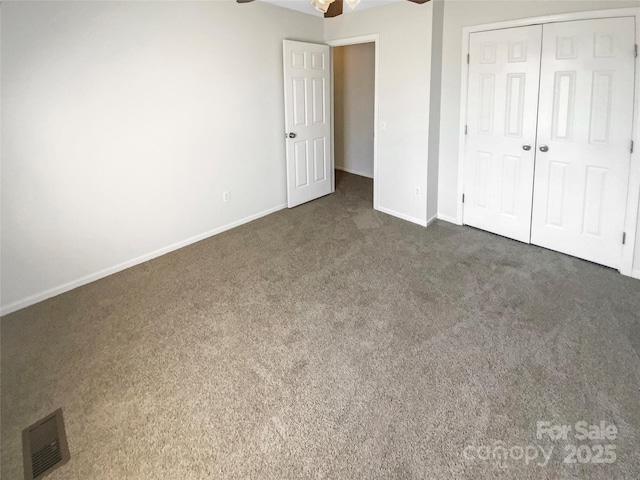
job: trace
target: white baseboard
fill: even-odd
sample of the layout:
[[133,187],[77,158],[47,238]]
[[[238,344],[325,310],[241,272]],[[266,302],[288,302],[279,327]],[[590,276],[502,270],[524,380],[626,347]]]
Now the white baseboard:
[[437,217],[438,219],[451,223],[458,225],[461,225],[455,217],[453,217],[439,213],[438,212]]
[[434,221],[439,218],[438,217],[436,213],[435,215],[434,215],[428,219],[427,218],[426,226],[429,226]]
[[376,209],[382,212],[404,220],[426,227],[427,223],[424,220],[409,216],[389,209],[383,207],[379,207]]
[[373,176],[366,173],[361,172],[354,169],[348,168],[347,167],[335,166],[334,168],[337,170],[343,171],[360,176],[362,176],[368,178],[373,179]]
[[33,295],[7,305],[0,307],[0,316],[9,314],[37,303],[108,276],[126,269],[140,264],[184,247],[257,219],[283,209],[286,208],[286,203],[244,218],[173,244],[116,265],[85,276],[78,279]]
[[640,279],[640,269],[634,269],[633,271],[632,269],[631,277],[636,279]]

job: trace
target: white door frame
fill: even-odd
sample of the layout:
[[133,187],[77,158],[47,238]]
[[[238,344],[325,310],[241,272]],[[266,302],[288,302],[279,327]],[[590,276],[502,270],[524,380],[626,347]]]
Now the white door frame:
[[[635,17],[636,31],[636,44],[640,44],[640,8],[615,9],[578,12],[513,20],[488,24],[465,27],[462,28],[461,83],[461,98],[458,155],[458,171],[456,224],[463,225],[463,208],[462,195],[464,191],[464,159],[466,139],[464,134],[467,111],[468,71],[467,56],[469,52],[469,37],[471,33],[539,24],[579,20],[620,17]],[[635,74],[634,111],[632,133],[636,146],[631,156],[626,211],[624,228],[626,233],[626,241],[622,249],[622,256],[619,270],[622,275],[640,277],[639,272],[633,272],[633,264],[636,239],[638,211],[640,203],[640,62],[636,60]]]
[[[371,34],[361,36],[325,41],[326,44],[332,47],[331,54],[331,60],[333,63],[333,47],[337,47],[367,43],[374,43],[375,51],[374,98],[374,134],[373,157],[373,209],[378,210],[377,180],[378,176],[377,162],[378,150],[378,111],[379,71],[379,34]],[[332,106],[331,113],[332,132],[331,130],[332,147],[331,158],[335,170],[335,147],[334,134],[335,130],[334,113],[334,81],[335,69],[332,69],[331,84],[331,102]],[[334,174],[333,181],[335,182],[335,176]],[[335,191],[335,183],[333,187]]]

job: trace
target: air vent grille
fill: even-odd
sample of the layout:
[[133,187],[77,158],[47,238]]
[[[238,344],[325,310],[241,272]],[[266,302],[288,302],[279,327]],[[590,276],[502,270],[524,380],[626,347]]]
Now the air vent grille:
[[67,462],[70,458],[61,409],[58,410],[32,425],[24,430],[22,435],[23,443],[25,480],[38,480],[55,469]]

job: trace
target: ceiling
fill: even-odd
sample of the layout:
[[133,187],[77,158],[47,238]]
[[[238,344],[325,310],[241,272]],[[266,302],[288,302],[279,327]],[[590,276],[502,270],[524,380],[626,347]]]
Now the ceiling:
[[[323,14],[314,9],[311,5],[311,0],[259,0],[282,7],[321,17],[323,17]],[[361,9],[374,7],[390,3],[394,3],[403,0],[361,0],[354,10],[352,10],[344,1],[343,14],[346,14],[352,11],[356,11]]]

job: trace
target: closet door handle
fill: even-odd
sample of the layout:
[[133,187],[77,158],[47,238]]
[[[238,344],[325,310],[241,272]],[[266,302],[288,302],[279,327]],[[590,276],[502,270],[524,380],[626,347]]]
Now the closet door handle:
[[527,151],[531,150],[531,145],[529,144],[525,144],[522,146],[523,150]]
[[547,152],[549,149],[550,148],[546,145],[540,145],[539,150],[542,152]]

